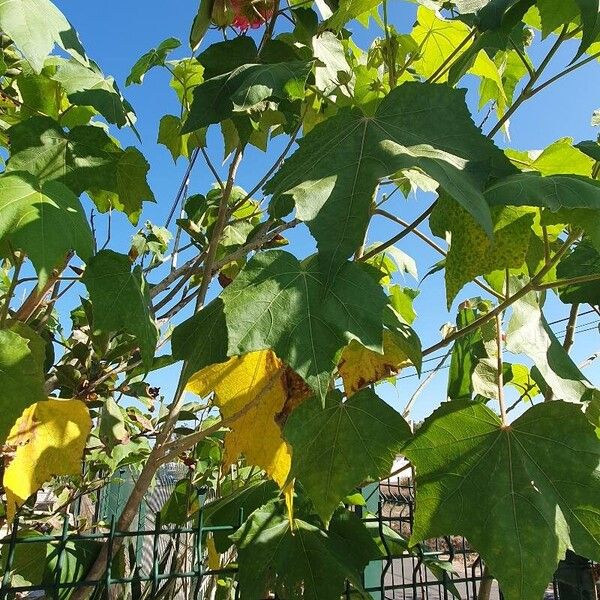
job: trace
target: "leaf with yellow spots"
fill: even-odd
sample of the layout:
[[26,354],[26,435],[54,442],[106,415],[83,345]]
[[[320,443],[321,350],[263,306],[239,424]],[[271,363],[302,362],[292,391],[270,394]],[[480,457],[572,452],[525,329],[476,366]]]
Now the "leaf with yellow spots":
[[3,482],[7,499],[7,518],[11,522],[18,508],[50,478],[57,475],[78,475],[81,471],[81,462],[87,438],[91,429],[91,419],[86,405],[78,400],[67,400],[49,399],[36,403],[25,409],[9,433],[6,444],[14,449],[14,456],[5,470]]
[[490,238],[472,216],[454,200],[445,197],[439,199],[430,218],[430,227],[435,236],[446,238],[446,232],[450,234],[450,248],[446,260],[445,270],[447,302],[449,307],[464,285],[470,282],[477,276],[508,268],[519,269],[524,265],[530,243],[531,232],[536,209],[528,207],[496,207],[492,208],[493,228],[493,237]]
[[412,364],[401,342],[399,334],[389,330],[385,330],[383,340],[383,354],[372,351],[354,340],[344,349],[338,369],[343,382],[346,395],[350,397],[359,390],[373,383],[397,374],[403,368]]
[[291,463],[291,448],[282,437],[281,427],[287,416],[296,405],[310,394],[309,388],[270,350],[262,350],[231,358],[226,362],[206,367],[191,377],[186,389],[204,397],[214,391],[214,400],[230,430],[225,437],[224,466],[232,465],[242,454],[248,463],[260,467],[283,489],[287,481]]

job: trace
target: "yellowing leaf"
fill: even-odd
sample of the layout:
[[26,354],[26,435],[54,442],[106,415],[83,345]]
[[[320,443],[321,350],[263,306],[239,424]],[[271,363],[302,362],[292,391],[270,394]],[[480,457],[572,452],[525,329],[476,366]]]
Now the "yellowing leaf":
[[14,456],[5,471],[3,482],[7,498],[7,518],[11,522],[18,508],[49,479],[56,475],[78,475],[81,471],[81,461],[86,441],[92,425],[86,404],[78,400],[65,400],[49,399],[36,403],[25,409],[11,430],[6,442],[8,446],[15,448]]
[[288,477],[291,463],[291,448],[282,437],[280,424],[297,403],[308,395],[308,387],[280,361],[271,350],[262,350],[231,358],[226,362],[206,367],[190,378],[186,389],[204,397],[214,390],[215,396],[214,402],[220,409],[223,419],[232,419],[228,426],[230,430],[225,437],[225,449],[224,464],[229,467],[243,454],[247,462],[260,467],[283,489]]
[[447,231],[451,236],[450,249],[447,256],[445,275],[448,307],[463,287],[479,275],[486,275],[494,271],[506,269],[520,269],[524,264],[530,244],[531,232],[535,214],[535,209],[528,207],[495,207],[492,212],[493,216],[493,238],[490,238],[471,216],[456,201],[443,197],[438,201],[430,219],[430,226],[434,235],[444,238]]
[[209,534],[206,541],[208,560],[208,566],[210,570],[217,570],[221,568],[220,560],[220,556],[216,548],[214,538],[212,534]]
[[362,388],[389,376],[397,374],[402,368],[412,363],[398,344],[394,333],[386,329],[383,339],[383,355],[366,348],[354,340],[344,349],[339,366],[339,373],[342,378],[346,394],[349,397]]

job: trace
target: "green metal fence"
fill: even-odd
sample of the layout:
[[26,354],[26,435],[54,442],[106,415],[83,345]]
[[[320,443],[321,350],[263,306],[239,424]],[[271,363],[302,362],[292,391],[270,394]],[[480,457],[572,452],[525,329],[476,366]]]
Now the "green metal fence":
[[[75,532],[76,519],[74,513],[64,514],[60,528],[48,526],[48,531],[32,530],[25,522],[17,520],[9,533],[0,539],[0,599],[34,598],[38,597],[67,600],[76,588],[85,587],[91,590],[93,599],[127,600],[173,598],[189,599],[236,598],[239,594],[236,579],[235,556],[230,556],[219,569],[210,568],[206,548],[207,533],[237,530],[243,520],[241,513],[237,522],[205,526],[202,509],[194,522],[183,527],[161,524],[157,507],[173,485],[163,481],[164,495],[155,494],[141,511],[132,531],[117,531],[115,524],[126,497],[129,482],[127,474],[121,473],[120,477],[93,501],[96,521],[105,521],[105,527],[83,533]],[[462,537],[448,537],[429,541],[417,552],[394,552],[388,548],[387,556],[370,564],[364,572],[364,586],[374,600],[438,600],[459,597],[465,600],[476,600],[484,578],[481,560]],[[412,486],[397,482],[383,487],[373,485],[363,491],[368,504],[361,509],[363,519],[378,523],[381,533],[386,526],[405,536],[411,532],[414,501]],[[554,581],[549,584],[545,600],[597,600],[593,575],[593,564],[572,554],[561,565]],[[98,579],[85,578],[89,567],[104,546],[110,556],[116,545],[123,545]],[[502,596],[494,583],[491,600],[500,600]],[[345,597],[353,597],[349,585]]]

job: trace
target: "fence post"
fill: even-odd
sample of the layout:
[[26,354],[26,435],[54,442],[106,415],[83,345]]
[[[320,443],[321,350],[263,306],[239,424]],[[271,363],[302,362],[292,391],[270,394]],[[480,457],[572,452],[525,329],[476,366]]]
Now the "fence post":
[[[364,574],[364,586],[367,588],[377,588],[381,586],[381,581],[383,565],[381,560],[377,560],[369,563],[365,569]],[[379,508],[379,482],[367,485],[362,491],[366,501],[366,510],[373,515],[377,515]],[[384,590],[374,591],[369,592],[370,596],[375,600],[382,600]]]

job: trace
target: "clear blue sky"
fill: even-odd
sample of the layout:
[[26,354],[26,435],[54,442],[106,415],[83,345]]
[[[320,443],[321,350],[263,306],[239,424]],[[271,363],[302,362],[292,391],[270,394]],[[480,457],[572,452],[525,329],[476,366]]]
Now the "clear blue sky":
[[[178,103],[169,85],[169,73],[157,69],[147,75],[142,86],[124,87],[124,81],[132,65],[140,55],[167,37],[178,37],[184,44],[174,55],[175,59],[185,56],[189,26],[197,8],[197,0],[177,0],[173,3],[155,0],[104,0],[94,3],[77,0],[54,0],[77,29],[88,53],[106,73],[114,76],[125,95],[133,105],[138,115],[138,129],[142,138],[141,148],[151,165],[150,182],[157,199],[157,205],[147,205],[140,221],[148,219],[157,224],[163,223],[179,186],[185,167],[183,158],[175,166],[166,148],[155,144],[160,117],[167,113],[178,114]],[[598,131],[590,126],[590,114],[600,106],[599,85],[600,65],[594,62],[539,94],[523,106],[512,120],[510,146],[521,150],[540,149],[565,135],[578,140],[595,138]],[[422,292],[415,304],[419,317],[414,326],[426,347],[439,339],[439,326],[455,317],[446,312],[442,276],[438,274],[427,279],[421,286]],[[253,186],[280,151],[282,141],[275,141],[267,156],[252,148],[247,153],[238,183],[247,189]],[[442,371],[419,400],[413,414],[416,419],[424,418],[444,397],[447,372]],[[402,241],[400,248],[415,258],[422,276],[439,257],[415,237],[410,236]],[[387,385],[379,388],[381,394],[396,408],[401,409],[418,383],[417,377],[398,381],[396,389]],[[399,194],[393,211],[410,222],[431,200],[423,191],[405,201]],[[392,20],[399,31],[409,32],[414,21],[416,4],[395,0]],[[113,222],[112,248],[123,251],[128,249],[133,230],[124,217],[118,214]],[[598,330],[581,334],[576,342],[574,357],[577,363],[600,349]],[[205,192],[214,181],[205,165],[199,162],[191,182],[190,193]],[[293,243],[291,250],[303,255],[312,252],[313,244],[306,232],[298,231],[289,235]],[[168,399],[176,383],[176,373],[169,369],[154,375],[151,380],[162,388]],[[383,240],[397,232],[396,227],[379,222],[371,231],[371,240]],[[355,24],[356,40],[365,49],[378,31],[374,23],[370,32]],[[568,309],[556,300],[548,303],[549,321],[566,316]],[[574,47],[568,47],[556,56],[557,70],[567,65],[574,54]],[[215,143],[211,152],[218,164],[222,155],[217,128],[208,138]],[[116,134],[125,145],[140,145],[130,131],[122,130]],[[538,61],[548,43],[539,42],[539,34],[532,50],[534,61]],[[593,367],[585,373],[595,384],[600,384],[600,369]],[[479,288],[464,288],[456,302],[479,293]],[[204,41],[205,46],[218,38],[212,33]],[[469,91],[468,97],[473,110],[475,95]],[[404,284],[416,288],[419,282],[407,280]],[[564,331],[564,324],[553,326],[556,332]],[[593,314],[582,318],[581,323],[593,320]],[[475,119],[478,124],[483,115],[476,115]],[[508,144],[499,137],[498,144]]]

